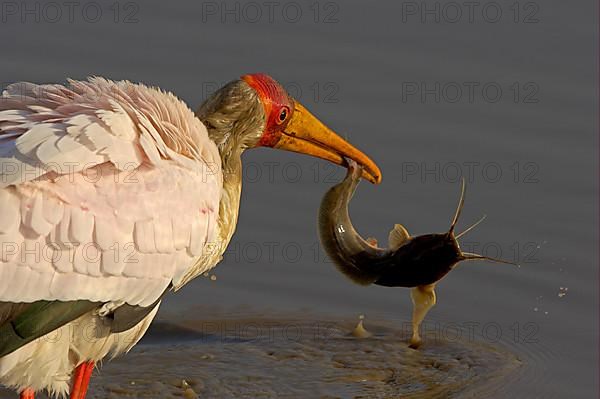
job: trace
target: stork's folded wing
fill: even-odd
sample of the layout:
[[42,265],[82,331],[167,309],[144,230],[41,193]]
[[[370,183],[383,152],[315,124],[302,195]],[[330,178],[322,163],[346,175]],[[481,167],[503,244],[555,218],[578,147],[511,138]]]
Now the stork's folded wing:
[[172,281],[176,283],[217,238],[217,220],[222,181],[218,152],[201,123],[185,105],[170,94],[127,82],[117,83],[95,79],[93,85],[86,82],[71,82],[71,86],[19,84],[10,86],[0,99],[0,302],[32,302],[40,300],[87,300],[96,302],[123,301],[130,304],[146,306],[152,304]]

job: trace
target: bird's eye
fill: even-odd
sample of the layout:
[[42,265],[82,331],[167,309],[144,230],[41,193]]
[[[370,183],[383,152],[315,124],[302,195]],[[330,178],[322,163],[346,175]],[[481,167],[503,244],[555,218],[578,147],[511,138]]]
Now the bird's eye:
[[288,109],[285,107],[280,110],[280,113],[277,120],[278,124],[280,124],[284,122],[287,118],[289,113]]

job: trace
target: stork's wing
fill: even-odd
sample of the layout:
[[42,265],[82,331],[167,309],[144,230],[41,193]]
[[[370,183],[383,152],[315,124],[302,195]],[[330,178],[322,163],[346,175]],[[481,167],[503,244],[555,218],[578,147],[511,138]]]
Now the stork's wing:
[[10,318],[2,322],[0,319],[0,358],[10,353],[28,343],[54,330],[99,306],[99,304],[87,301],[72,301],[68,302],[52,301],[40,301],[32,303],[8,304],[4,303],[0,303],[0,311]]
[[219,156],[203,125],[183,103],[170,94],[127,82],[116,83],[100,79],[93,79],[88,82],[71,82],[71,86],[19,84],[10,86],[0,98],[0,302],[68,301],[123,302],[133,305],[149,306],[155,302],[170,283],[176,284],[194,263],[204,260],[206,270],[214,265],[216,258],[208,252],[217,238],[217,220],[222,181]]
[[[30,303],[0,303],[0,358],[74,320],[88,312],[100,309],[103,304],[84,300],[76,301],[38,301]],[[146,307],[124,304],[115,309],[103,318],[103,325],[109,328],[111,333],[120,333],[131,329],[143,320],[160,303],[161,297],[151,305]]]

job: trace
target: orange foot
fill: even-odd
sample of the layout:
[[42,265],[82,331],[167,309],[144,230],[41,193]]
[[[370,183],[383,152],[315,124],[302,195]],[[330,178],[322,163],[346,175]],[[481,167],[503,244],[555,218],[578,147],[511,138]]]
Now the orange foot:
[[20,394],[20,399],[34,399],[35,393],[32,389],[28,388],[25,388]]
[[89,362],[85,362],[79,365],[75,370],[73,378],[73,385],[71,390],[70,399],[85,399],[91,377],[95,364],[92,360]]

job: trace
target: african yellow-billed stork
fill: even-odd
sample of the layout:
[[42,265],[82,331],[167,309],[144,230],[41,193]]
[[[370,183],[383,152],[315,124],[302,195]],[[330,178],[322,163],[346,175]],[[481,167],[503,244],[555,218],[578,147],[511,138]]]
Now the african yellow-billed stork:
[[236,228],[241,190],[241,154],[245,149],[263,146],[309,154],[342,165],[346,156],[365,166],[363,177],[376,184],[381,178],[380,171],[369,158],[327,128],[269,76],[254,73],[226,85],[209,98],[195,114],[174,95],[143,85],[92,78],[87,81],[71,81],[68,86],[21,83],[9,86],[0,98],[0,383],[18,390],[23,398],[33,398],[36,391],[46,390],[53,395],[84,399],[95,363],[110,354],[114,356],[129,350],[145,333],[165,292],[175,290],[218,263]]

